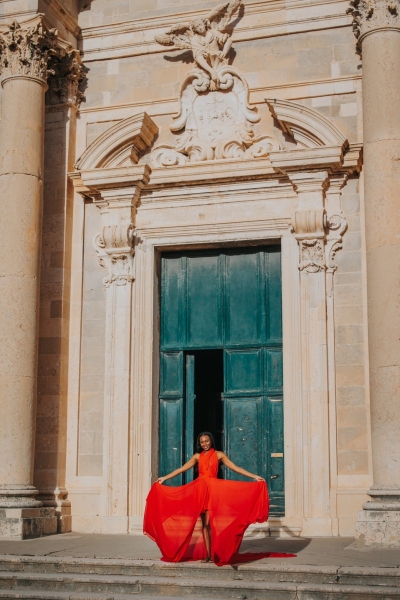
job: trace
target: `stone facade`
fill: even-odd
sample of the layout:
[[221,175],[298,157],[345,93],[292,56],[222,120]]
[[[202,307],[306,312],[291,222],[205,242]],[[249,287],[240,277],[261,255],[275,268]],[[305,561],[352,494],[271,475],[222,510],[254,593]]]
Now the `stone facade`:
[[[359,544],[398,545],[400,516],[398,469],[399,386],[398,301],[398,178],[395,167],[400,157],[397,101],[400,83],[395,61],[400,46],[398,0],[334,1],[289,2],[237,0],[216,7],[216,0],[204,0],[201,6],[189,0],[56,0],[36,5],[22,0],[4,4],[0,16],[0,64],[3,90],[0,135],[1,236],[0,263],[0,343],[10,351],[0,361],[1,455],[9,457],[0,468],[0,533],[18,536],[54,533],[56,516],[58,531],[140,533],[146,493],[158,472],[158,431],[159,259],[161,251],[280,242],[282,250],[286,517],[269,519],[264,535],[351,536],[357,533]],[[16,248],[12,268],[8,250],[21,235],[29,241]],[[27,535],[22,530],[31,514],[37,519]]]

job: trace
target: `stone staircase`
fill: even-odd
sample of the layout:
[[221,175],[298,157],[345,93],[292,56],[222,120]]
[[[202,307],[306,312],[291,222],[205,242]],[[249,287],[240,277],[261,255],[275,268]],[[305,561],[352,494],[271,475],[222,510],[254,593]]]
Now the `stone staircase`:
[[190,596],[205,600],[217,599],[268,600],[400,600],[400,568],[334,567],[291,564],[289,559],[283,563],[255,564],[219,568],[213,565],[197,563],[169,564],[156,561],[116,559],[86,559],[63,557],[0,556],[0,600],[10,599],[51,600],[122,600],[126,599],[149,600],[159,599],[168,600]]

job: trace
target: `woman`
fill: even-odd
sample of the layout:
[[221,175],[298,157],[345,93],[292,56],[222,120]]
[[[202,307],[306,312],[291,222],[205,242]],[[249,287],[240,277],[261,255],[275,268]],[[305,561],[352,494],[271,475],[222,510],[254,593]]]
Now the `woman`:
[[[267,487],[263,478],[235,465],[223,452],[216,451],[213,436],[208,432],[203,432],[197,437],[197,453],[185,464],[168,475],[159,478],[153,486],[148,496],[144,521],[144,533],[156,542],[162,552],[164,560],[175,562],[182,560],[202,560],[207,563],[212,559],[218,566],[269,556],[269,553],[237,555],[245,531],[250,523],[265,522],[268,517],[268,496]],[[161,486],[164,482],[194,467],[197,463],[200,476],[189,484],[177,487]],[[217,479],[219,462],[234,471],[256,481],[250,483]]]

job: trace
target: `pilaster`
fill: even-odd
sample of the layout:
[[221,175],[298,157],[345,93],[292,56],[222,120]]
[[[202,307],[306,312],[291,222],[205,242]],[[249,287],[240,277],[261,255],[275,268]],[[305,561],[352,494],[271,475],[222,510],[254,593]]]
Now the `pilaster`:
[[[77,114],[83,97],[79,87],[86,77],[79,51],[69,48],[55,65],[48,81],[49,88],[46,94],[45,119],[45,148],[44,171],[47,184],[44,189],[41,276],[40,290],[41,298],[41,314],[47,316],[39,322],[38,421],[45,417],[49,426],[36,437],[34,482],[39,490],[38,498],[45,507],[54,508],[56,513],[59,533],[70,532],[72,526],[71,505],[65,485],[67,426],[67,404],[69,359],[70,291],[73,188],[66,174],[72,170],[75,160]],[[57,448],[57,468],[51,468],[51,456],[55,450],[52,441],[54,430],[58,432]],[[57,354],[48,354],[48,338],[59,341]],[[54,286],[54,264],[57,260],[59,286]],[[48,394],[49,385],[58,393]],[[59,308],[55,315],[52,307],[57,304]],[[53,240],[56,231],[56,240],[49,244],[49,238]],[[55,361],[60,367],[54,368]]]
[[106,428],[104,435],[103,455],[106,486],[102,495],[103,507],[102,533],[127,533],[129,529],[129,437],[132,396],[131,392],[132,332],[132,287],[134,280],[134,254],[137,241],[135,233],[136,212],[141,190],[148,181],[150,172],[148,165],[109,169],[97,169],[80,173],[85,195],[90,196],[101,211],[101,230],[94,239],[94,245],[99,257],[99,262],[106,272],[103,282],[107,289],[106,302],[106,349],[104,407]]
[[342,147],[330,147],[321,149],[292,151],[290,156],[280,156],[274,153],[272,160],[274,168],[286,174],[293,186],[298,198],[297,210],[292,217],[292,230],[299,246],[300,307],[302,404],[302,417],[304,425],[304,443],[303,450],[304,472],[303,495],[304,519],[303,534],[336,535],[338,530],[338,522],[335,505],[332,501],[332,482],[338,478],[336,460],[331,461],[331,457],[336,455],[335,355],[334,340],[333,275],[336,269],[334,259],[335,253],[341,246],[342,236],[346,229],[346,222],[340,210],[340,190],[347,180],[347,174],[336,175],[335,170],[342,161]]

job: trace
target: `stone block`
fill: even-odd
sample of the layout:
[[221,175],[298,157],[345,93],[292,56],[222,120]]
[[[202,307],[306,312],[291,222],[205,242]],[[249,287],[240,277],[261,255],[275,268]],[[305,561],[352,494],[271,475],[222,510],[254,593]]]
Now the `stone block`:
[[360,386],[348,386],[346,387],[338,387],[336,392],[337,402],[338,406],[363,406],[365,403],[365,388]]
[[78,461],[78,472],[79,476],[101,476],[103,473],[103,455],[80,455]]
[[339,272],[357,272],[361,271],[362,261],[361,252],[352,252],[344,251],[337,254],[336,256]]
[[358,517],[356,525],[356,544],[358,547],[391,548],[400,548],[400,511],[393,511],[363,510],[358,513]]
[[360,202],[358,194],[347,194],[342,194],[342,208],[345,214],[358,214],[360,210]]
[[340,427],[366,427],[367,422],[366,415],[366,410],[364,407],[356,406],[347,406],[345,407],[338,407],[337,411],[338,425]]
[[347,451],[343,452],[338,452],[338,474],[350,474],[354,475],[359,474],[364,474],[368,473],[368,452],[364,451]]
[[368,443],[367,432],[366,427],[353,426],[355,427],[339,427],[337,436],[338,442],[338,451],[348,451],[359,450],[368,451]]
[[337,365],[355,365],[364,364],[364,344],[345,344],[343,345],[337,344],[336,349],[336,359]]
[[36,509],[0,509],[0,536],[7,538],[25,540],[55,534],[57,533],[57,519],[54,508],[38,508]]
[[334,279],[335,286],[339,285],[350,284],[361,284],[362,282],[362,273],[360,272],[342,273],[337,273],[336,271],[335,276],[335,281]]
[[[337,323],[344,324],[363,324],[363,307],[361,303],[361,298],[356,302],[352,305],[351,304],[335,305],[335,315]],[[346,285],[347,286],[335,286],[335,294],[342,287],[350,287]]]
[[335,331],[336,341],[338,345],[351,344],[362,344],[364,340],[364,329],[363,325],[359,324],[349,324],[345,325],[340,325],[336,326]]
[[361,232],[356,232],[348,231],[343,237],[343,251],[361,251]]
[[[335,286],[335,306],[352,305],[361,304],[362,296],[362,288],[360,284],[344,284],[346,285]],[[346,254],[352,254],[351,252]]]
[[337,365],[336,376],[336,382],[338,386],[361,386],[365,385],[365,367],[362,365]]

